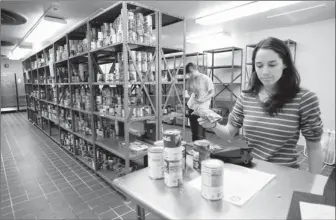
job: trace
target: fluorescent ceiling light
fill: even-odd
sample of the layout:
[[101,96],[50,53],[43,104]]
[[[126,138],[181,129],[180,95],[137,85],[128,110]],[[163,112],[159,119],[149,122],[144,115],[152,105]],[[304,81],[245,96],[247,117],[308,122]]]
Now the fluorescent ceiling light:
[[321,7],[326,6],[325,4],[320,4],[322,5],[318,5],[310,7],[305,8],[292,11],[279,14],[268,16],[266,17],[268,18],[272,18],[281,16],[295,13],[304,11],[313,9]]
[[230,1],[228,2],[227,2],[222,6],[210,9],[211,10],[202,11],[202,13],[197,17],[202,17],[206,16],[220,12],[227,10],[244,5],[254,2],[255,1]]
[[8,58],[11,60],[19,60],[24,57],[31,51],[31,47],[28,47],[18,46],[9,54]]
[[219,23],[233,20],[252,15],[265,12],[274,9],[299,3],[300,1],[259,1],[255,2],[231,9],[223,11],[207,16],[196,19],[196,23],[203,25],[211,25]]
[[230,36],[225,33],[221,32],[217,32],[219,33],[215,33],[198,36],[190,37],[185,40],[189,43],[196,44],[210,42],[217,42],[230,39]]
[[60,31],[61,28],[66,24],[67,24],[66,20],[59,18],[57,18],[45,16],[41,20],[25,40],[25,42],[35,43],[40,42],[42,42],[48,39],[53,36]]

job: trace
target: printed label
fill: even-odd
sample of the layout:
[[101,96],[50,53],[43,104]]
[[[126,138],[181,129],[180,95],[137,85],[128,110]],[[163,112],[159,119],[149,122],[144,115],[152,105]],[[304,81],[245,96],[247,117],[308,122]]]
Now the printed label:
[[181,160],[183,156],[182,151],[182,147],[178,147],[174,148],[164,148],[164,159],[167,160],[171,161],[176,160]]
[[154,179],[158,179],[163,178],[164,161],[163,154],[161,153],[154,153],[148,152],[148,162],[149,176]]
[[202,167],[202,196],[206,199],[213,200],[217,200],[222,198],[223,196],[223,169],[222,167],[214,168],[210,168],[203,166]]

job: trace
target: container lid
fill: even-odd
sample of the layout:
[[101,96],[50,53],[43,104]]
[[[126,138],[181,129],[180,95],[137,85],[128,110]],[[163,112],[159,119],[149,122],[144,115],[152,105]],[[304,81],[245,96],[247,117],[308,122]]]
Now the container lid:
[[179,134],[182,132],[180,130],[176,129],[168,129],[170,130],[166,130],[165,129],[164,134]]
[[162,140],[157,140],[159,141],[155,141],[154,144],[156,146],[164,146],[164,141]]
[[224,162],[218,159],[208,159],[206,160],[205,160],[201,162],[202,166],[204,166],[210,168],[217,168],[222,167],[224,166]]
[[164,149],[164,147],[162,146],[152,146],[148,148],[148,152],[155,153],[162,153]]

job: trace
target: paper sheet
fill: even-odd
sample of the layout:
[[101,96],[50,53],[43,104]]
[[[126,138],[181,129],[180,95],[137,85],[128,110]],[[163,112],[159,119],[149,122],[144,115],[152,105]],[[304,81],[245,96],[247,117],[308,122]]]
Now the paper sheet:
[[309,219],[313,220],[318,219],[328,220],[329,219],[335,219],[335,207],[331,206],[303,202],[300,202],[300,206],[301,218],[302,220]]
[[[268,184],[271,180],[275,178],[275,174],[270,174],[255,170],[236,165],[230,164],[224,164],[223,186],[224,200],[240,206],[243,205],[250,199],[259,191]],[[197,189],[201,192],[201,176],[193,180],[188,183],[189,184]]]

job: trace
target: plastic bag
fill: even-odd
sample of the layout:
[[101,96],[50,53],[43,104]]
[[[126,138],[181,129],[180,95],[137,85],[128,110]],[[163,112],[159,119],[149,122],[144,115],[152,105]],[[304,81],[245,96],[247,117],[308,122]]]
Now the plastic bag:
[[200,109],[195,110],[192,114],[207,118],[210,122],[211,123],[213,123],[222,119],[222,117],[210,109],[198,108]]

